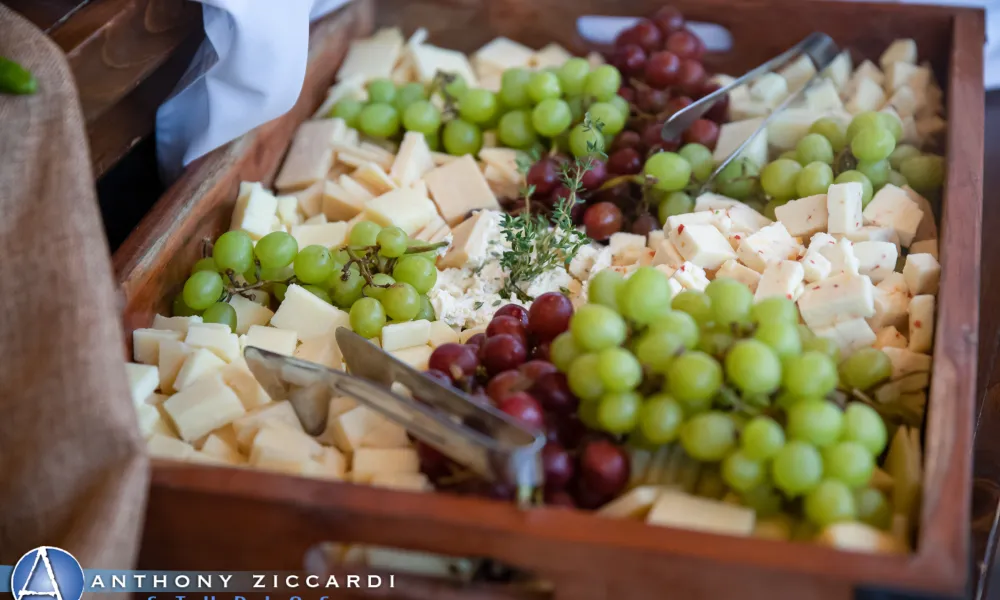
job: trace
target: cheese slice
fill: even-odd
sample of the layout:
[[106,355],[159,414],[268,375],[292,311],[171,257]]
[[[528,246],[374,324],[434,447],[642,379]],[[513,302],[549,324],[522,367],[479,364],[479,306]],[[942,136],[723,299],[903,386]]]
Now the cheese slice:
[[258,183],[243,182],[240,186],[240,190],[233,213],[230,228],[246,232],[252,239],[257,240],[271,232],[272,228],[272,220],[276,217],[277,205],[277,199]]
[[436,168],[425,175],[424,180],[441,215],[450,226],[454,227],[463,220],[470,211],[481,209],[499,210],[499,204],[475,161],[469,154],[456,160]]
[[660,495],[650,510],[646,520],[650,524],[713,533],[740,536],[748,536],[752,534],[755,522],[755,512],[751,509],[722,502],[688,495],[672,491],[666,491]]
[[322,194],[325,181],[318,181],[307,188],[293,193],[297,200],[299,207],[306,218],[313,217],[322,211]]
[[302,189],[324,179],[332,167],[334,156],[333,145],[343,134],[347,124],[341,119],[327,119],[329,120],[306,121],[297,130],[281,169],[275,181],[275,187],[282,191],[292,191]]
[[361,213],[365,202],[346,190],[340,185],[333,181],[325,181],[322,196],[321,194],[322,212],[329,221],[346,221]]
[[490,240],[488,234],[491,228],[492,220],[491,214],[486,211],[479,211],[471,217],[452,229],[453,239],[451,247],[445,255],[438,260],[438,267],[442,269],[451,268],[460,268],[466,265],[470,260],[484,257]]
[[442,218],[437,214],[435,214],[430,221],[413,236],[414,239],[427,242],[443,227],[447,226]]
[[409,187],[434,168],[434,163],[424,135],[419,132],[410,131],[405,134],[401,145],[390,170],[389,175],[400,187]]
[[291,235],[295,238],[300,250],[311,245],[319,245],[328,248],[338,247],[344,244],[348,234],[347,224],[343,222],[332,222],[334,223],[306,224],[296,226],[291,229]]
[[360,74],[354,74],[346,77],[338,83],[329,88],[326,97],[321,105],[313,115],[313,119],[322,119],[327,117],[333,108],[341,99],[350,98],[362,101],[367,99],[367,94],[364,88],[365,80],[364,76]]
[[571,53],[563,47],[555,42],[551,42],[534,54],[529,61],[529,65],[537,69],[545,69],[551,67],[560,67],[567,61],[574,57]]
[[400,188],[385,193],[369,202],[366,206],[363,214],[369,219],[381,225],[386,226],[394,225],[402,229],[409,235],[413,235],[428,223],[438,213],[432,201],[411,188]]
[[366,188],[373,197],[375,197],[393,190],[398,187],[395,183],[385,172],[380,166],[372,162],[367,162],[359,167],[351,176],[352,179]]
[[403,38],[397,31],[387,30],[386,33],[378,33],[371,38],[352,42],[341,66],[337,73],[337,81],[344,82],[353,78],[366,82],[379,78],[389,78],[400,55],[403,47]]
[[497,37],[476,51],[473,56],[473,60],[478,64],[484,64],[501,71],[511,68],[526,68],[532,66],[532,62],[536,54],[531,48],[505,37]]
[[421,44],[413,49],[412,56],[417,77],[423,83],[430,83],[438,72],[446,73],[460,76],[465,80],[469,87],[478,87],[478,80],[472,67],[464,53],[437,47],[427,44]]

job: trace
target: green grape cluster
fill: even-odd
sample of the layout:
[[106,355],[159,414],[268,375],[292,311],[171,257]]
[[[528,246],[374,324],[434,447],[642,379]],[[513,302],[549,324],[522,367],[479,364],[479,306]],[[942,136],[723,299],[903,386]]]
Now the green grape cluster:
[[288,285],[296,283],[322,300],[349,312],[352,330],[367,338],[378,337],[384,324],[419,319],[435,320],[435,315],[427,294],[438,280],[435,259],[436,246],[412,239],[399,227],[383,227],[371,221],[360,221],[351,229],[346,245],[335,249],[314,245],[299,249],[294,237],[283,231],[269,233],[254,244],[249,235],[242,231],[229,231],[218,238],[212,248],[211,256],[198,260],[173,305],[173,315],[201,315],[205,322],[222,323],[235,330],[237,315],[234,308],[226,301],[233,295],[259,289],[268,292],[278,304],[282,301]]
[[599,271],[588,288],[588,302],[573,314],[569,330],[553,341],[550,354],[554,364],[565,373],[571,390],[580,400],[579,417],[589,427],[628,438],[631,444],[645,448],[678,443],[689,457],[718,468],[723,482],[745,505],[758,508],[760,498],[774,498],[789,511],[802,510],[809,521],[818,526],[854,519],[887,528],[888,505],[881,493],[869,486],[878,458],[887,445],[887,427],[881,416],[868,404],[849,401],[844,408],[836,399],[843,391],[867,391],[890,379],[893,365],[882,351],[872,348],[860,350],[840,362],[838,347],[801,325],[795,303],[779,296],[755,303],[752,291],[740,281],[717,278],[702,292],[687,289],[672,298],[667,276],[652,267],[641,267],[627,279],[612,270]]

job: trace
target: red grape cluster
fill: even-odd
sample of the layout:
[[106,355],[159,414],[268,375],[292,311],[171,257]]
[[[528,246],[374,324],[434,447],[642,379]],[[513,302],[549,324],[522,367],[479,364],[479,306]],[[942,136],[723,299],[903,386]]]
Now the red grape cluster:
[[[495,406],[528,428],[545,432],[547,441],[541,455],[546,483],[545,496],[547,504],[593,509],[606,503],[624,490],[629,476],[628,453],[607,437],[587,429],[576,416],[579,400],[570,390],[565,376],[549,360],[549,342],[568,329],[573,310],[571,301],[561,293],[554,292],[540,295],[528,309],[511,303],[498,310],[484,333],[474,335],[463,344],[446,344],[436,348],[429,360],[427,375],[439,383],[455,387],[469,394],[474,401]],[[456,470],[450,460],[428,446],[418,443],[423,470],[441,489],[511,500],[515,491],[505,486],[474,480],[463,480],[457,485],[449,485],[449,477]]]

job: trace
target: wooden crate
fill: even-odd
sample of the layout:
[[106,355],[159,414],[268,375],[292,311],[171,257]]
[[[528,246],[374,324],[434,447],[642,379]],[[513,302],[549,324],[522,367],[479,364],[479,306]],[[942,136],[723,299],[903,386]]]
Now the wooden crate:
[[[925,438],[924,490],[917,553],[903,557],[845,553],[813,545],[734,538],[596,518],[583,512],[546,508],[523,512],[508,504],[446,495],[405,493],[249,471],[157,462],[154,468],[141,562],[146,569],[301,569],[305,551],[323,540],[353,541],[451,554],[489,557],[534,571],[554,584],[550,598],[580,600],[603,598],[783,598],[848,599],[858,590],[891,589],[957,597],[963,594],[969,570],[969,520],[972,431],[977,349],[983,132],[983,12],[971,9],[793,0],[675,0],[674,4],[691,20],[718,23],[732,32],[735,50],[706,57],[709,69],[736,74],[779,53],[812,31],[825,31],[842,46],[873,60],[896,37],[913,37],[947,93],[947,179],[941,231],[942,274],[930,401]],[[195,163],[160,201],[113,258],[125,299],[124,321],[128,330],[148,325],[156,311],[165,312],[200,252],[200,240],[226,231],[240,180],[272,181],[294,129],[318,106],[351,39],[369,34],[376,26],[427,27],[433,43],[470,52],[499,34],[538,47],[553,40],[579,52],[585,50],[575,28],[577,15],[646,15],[661,4],[652,0],[489,0],[360,0],[314,27],[306,85],[294,110]],[[452,597],[485,597],[460,589]],[[529,597],[499,591],[503,597]]]

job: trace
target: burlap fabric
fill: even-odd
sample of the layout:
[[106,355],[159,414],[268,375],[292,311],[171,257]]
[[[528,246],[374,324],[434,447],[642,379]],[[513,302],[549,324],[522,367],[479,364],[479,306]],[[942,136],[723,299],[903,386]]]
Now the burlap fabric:
[[87,144],[75,84],[61,51],[32,25],[0,3],[0,54],[22,63],[39,77],[39,94],[26,97],[0,95],[0,564],[12,564],[29,549],[42,545],[60,546],[75,555],[86,568],[131,568],[137,550],[148,481],[148,463],[130,400],[123,360],[123,337],[109,254],[94,189]]

